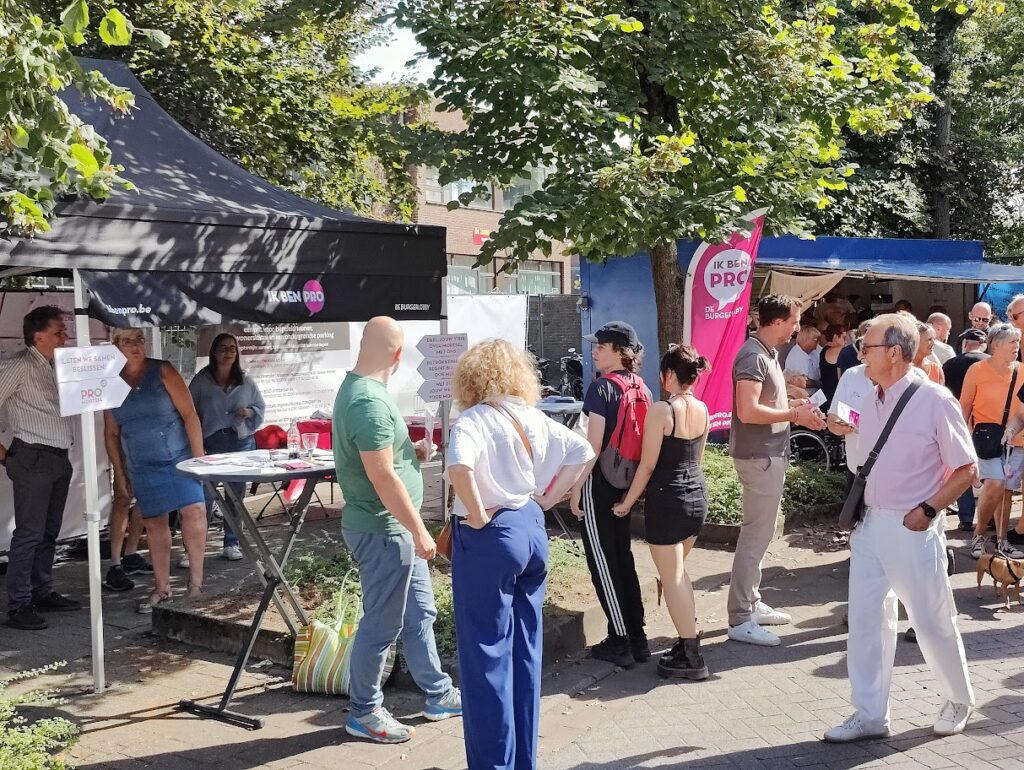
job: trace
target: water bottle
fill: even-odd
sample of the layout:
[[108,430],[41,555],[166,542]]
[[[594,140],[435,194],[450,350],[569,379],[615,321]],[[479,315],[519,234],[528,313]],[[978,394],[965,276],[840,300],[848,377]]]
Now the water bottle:
[[300,445],[300,434],[295,421],[292,421],[287,436],[288,455],[290,459],[296,459],[299,457]]

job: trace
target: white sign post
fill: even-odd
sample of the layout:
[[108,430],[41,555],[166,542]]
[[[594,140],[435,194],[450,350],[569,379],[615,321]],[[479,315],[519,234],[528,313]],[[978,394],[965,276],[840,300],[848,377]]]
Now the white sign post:
[[55,353],[55,372],[58,385],[61,416],[68,416],[119,407],[132,389],[119,375],[127,360],[119,349],[112,345],[56,348]]
[[426,402],[437,402],[450,399],[452,395],[452,382],[458,358],[468,349],[468,334],[462,334],[441,334],[424,336],[417,345],[417,349],[424,357],[417,370],[424,380],[417,394]]

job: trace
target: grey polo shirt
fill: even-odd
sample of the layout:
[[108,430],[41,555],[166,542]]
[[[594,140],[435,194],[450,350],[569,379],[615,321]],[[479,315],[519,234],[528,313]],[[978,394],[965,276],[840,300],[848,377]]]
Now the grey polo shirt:
[[788,401],[784,374],[776,351],[766,346],[753,334],[743,345],[737,355],[732,369],[733,391],[733,411],[730,438],[730,454],[737,459],[783,457],[787,455],[790,426],[788,422],[748,425],[739,418],[736,403],[737,383],[744,380],[762,383],[759,404],[779,409],[788,409]]

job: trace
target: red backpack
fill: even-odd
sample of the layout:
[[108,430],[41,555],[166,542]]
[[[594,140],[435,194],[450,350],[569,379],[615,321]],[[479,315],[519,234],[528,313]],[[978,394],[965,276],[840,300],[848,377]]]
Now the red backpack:
[[644,425],[651,400],[644,388],[642,380],[634,374],[623,375],[611,373],[603,376],[620,389],[621,393],[615,425],[608,444],[602,451],[599,458],[599,466],[605,478],[614,488],[626,490],[630,487],[641,457]]

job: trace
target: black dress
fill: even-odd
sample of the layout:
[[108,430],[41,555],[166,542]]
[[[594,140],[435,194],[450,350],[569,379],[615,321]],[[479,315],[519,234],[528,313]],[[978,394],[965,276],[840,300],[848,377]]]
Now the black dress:
[[835,394],[840,377],[840,359],[834,364],[829,363],[826,358],[826,349],[821,350],[820,357],[820,378],[821,390],[826,397],[826,401],[821,407],[822,413],[827,413],[830,404]]
[[672,433],[664,437],[656,465],[646,488],[645,517],[646,539],[650,545],[675,545],[697,534],[703,523],[707,513],[707,494],[705,478],[699,462],[699,455],[703,438],[686,439],[675,436],[675,409],[669,404],[673,416]]

